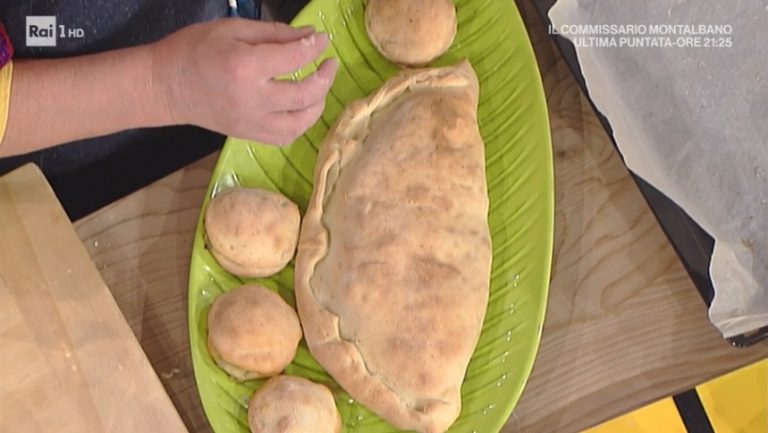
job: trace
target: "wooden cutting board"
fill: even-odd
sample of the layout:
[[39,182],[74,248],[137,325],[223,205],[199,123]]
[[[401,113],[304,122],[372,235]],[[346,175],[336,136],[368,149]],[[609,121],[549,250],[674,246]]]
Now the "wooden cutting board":
[[28,165],[0,178],[0,432],[31,433],[56,431],[60,433],[109,432],[186,432],[184,425],[132,332],[50,187],[36,165]]

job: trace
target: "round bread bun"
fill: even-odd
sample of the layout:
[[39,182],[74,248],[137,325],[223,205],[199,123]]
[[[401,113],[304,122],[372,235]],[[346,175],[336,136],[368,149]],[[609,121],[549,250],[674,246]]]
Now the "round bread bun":
[[452,0],[369,0],[365,12],[365,22],[367,31],[372,42],[382,55],[397,64],[407,66],[424,66],[447,51],[455,38],[457,27],[456,10]]
[[260,189],[236,187],[228,189],[216,195],[208,205],[204,219],[206,238],[209,249],[219,264],[227,271],[242,277],[263,277],[272,275],[284,268],[294,255],[299,234],[300,218],[298,207],[287,198],[280,194]]
[[261,286],[253,284],[240,287],[221,295],[216,298],[208,313],[208,348],[212,357],[221,368],[234,378],[241,381],[273,376],[282,372],[295,356],[302,332],[297,314],[279,295]]
[[341,429],[341,419],[330,391],[325,386],[317,384],[303,378],[282,375],[271,379],[253,395],[249,403],[248,416],[249,425],[252,433],[339,433]]

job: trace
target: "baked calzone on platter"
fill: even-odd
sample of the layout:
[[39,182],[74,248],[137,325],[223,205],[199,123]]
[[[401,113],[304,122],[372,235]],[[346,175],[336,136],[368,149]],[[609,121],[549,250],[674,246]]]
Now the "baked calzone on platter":
[[445,432],[460,414],[460,387],[480,334],[488,300],[491,259],[484,146],[477,124],[478,80],[469,62],[463,61],[452,67],[404,71],[390,80],[368,98],[351,103],[341,115],[321,146],[314,174],[314,190],[302,225],[296,267],[296,292],[299,315],[311,353],[351,396],[398,428],[430,433]]

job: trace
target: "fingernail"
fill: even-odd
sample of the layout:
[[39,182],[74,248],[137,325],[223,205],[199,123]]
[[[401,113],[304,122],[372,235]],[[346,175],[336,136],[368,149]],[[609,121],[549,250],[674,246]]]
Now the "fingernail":
[[331,70],[334,71],[338,68],[339,64],[338,60],[335,58],[330,58],[325,61],[327,62],[329,66],[327,67]]
[[335,75],[338,67],[338,61],[334,58],[330,58],[325,60],[321,66],[322,69],[318,75],[318,77],[323,83],[327,83],[331,81]]
[[328,43],[328,34],[323,32],[318,32],[320,33],[315,33],[302,39],[302,43],[307,46],[313,46],[318,43],[323,44]]
[[311,35],[306,37],[301,40],[302,44],[306,46],[313,46],[315,43],[315,34],[313,34]]

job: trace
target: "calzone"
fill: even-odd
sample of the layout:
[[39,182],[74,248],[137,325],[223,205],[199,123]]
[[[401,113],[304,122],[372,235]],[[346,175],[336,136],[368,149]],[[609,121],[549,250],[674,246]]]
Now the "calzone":
[[429,433],[444,433],[460,413],[460,387],[480,333],[488,299],[491,258],[484,148],[477,124],[478,80],[468,61],[450,67],[403,71],[367,98],[350,103],[322,143],[314,174],[314,188],[302,226],[295,272],[298,309],[310,352],[349,394],[397,428]]

